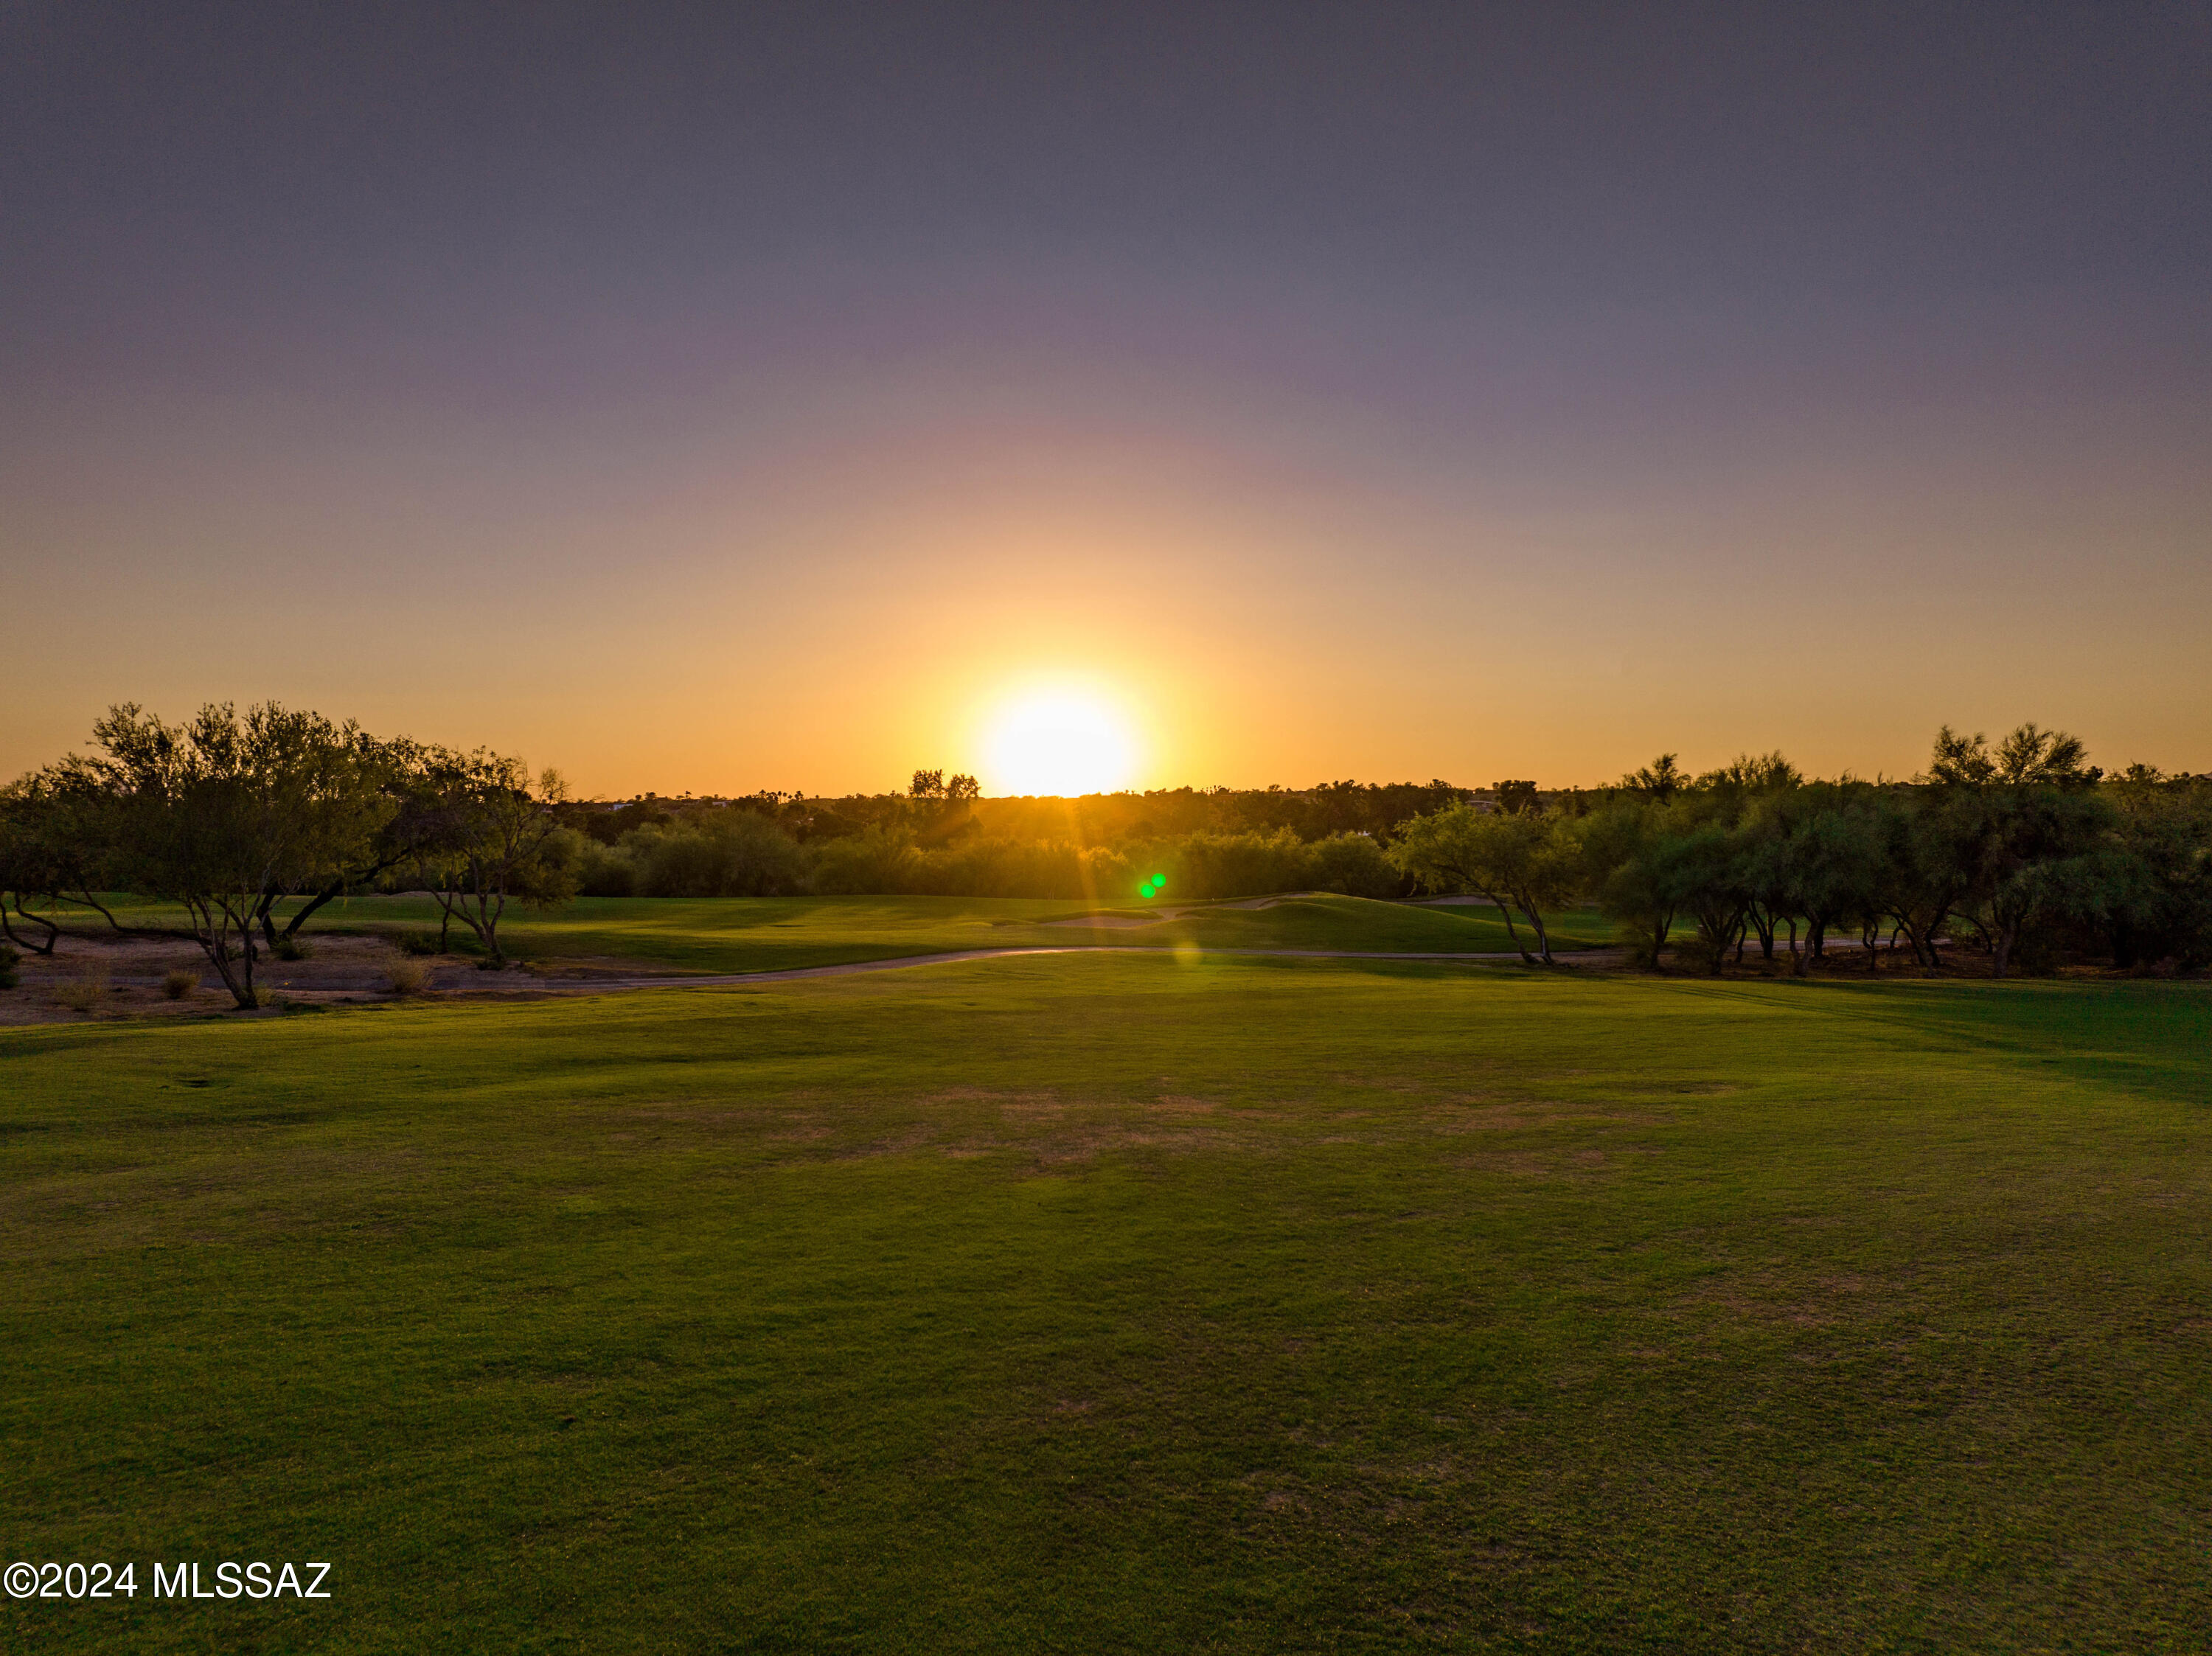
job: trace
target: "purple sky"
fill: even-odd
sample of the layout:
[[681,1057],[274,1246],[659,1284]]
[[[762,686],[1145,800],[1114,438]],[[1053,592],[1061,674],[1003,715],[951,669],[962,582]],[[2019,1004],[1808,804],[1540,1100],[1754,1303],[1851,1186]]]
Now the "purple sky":
[[520,749],[592,792],[885,788],[917,765],[972,766],[981,710],[1024,682],[1095,683],[1133,711],[1150,785],[1395,776],[1592,781],[1670,748],[1697,766],[1778,745],[1814,770],[1911,771],[1936,725],[2068,725],[2106,761],[2212,767],[2212,8],[1348,6],[151,7],[0,6],[0,562],[14,621],[0,772],[76,744],[106,702],[282,699],[433,739]]

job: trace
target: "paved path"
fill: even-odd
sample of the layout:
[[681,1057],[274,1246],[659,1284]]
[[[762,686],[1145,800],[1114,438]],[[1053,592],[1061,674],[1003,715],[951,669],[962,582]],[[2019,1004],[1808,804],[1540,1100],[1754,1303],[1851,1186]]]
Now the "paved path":
[[[542,976],[528,972],[494,974],[462,972],[433,982],[433,992],[444,996],[577,995],[645,990],[737,986],[988,960],[1050,955],[1116,954],[1180,958],[1258,958],[1453,962],[1477,965],[1521,964],[1524,957],[1516,951],[1385,951],[1311,949],[1205,948],[1191,945],[1073,943],[975,949],[887,957],[835,964],[729,974]],[[1554,967],[1618,968],[1626,961],[1624,950],[1604,948],[1555,951]],[[264,981],[264,990],[325,999],[356,998],[367,985],[294,986]],[[117,986],[148,986],[160,983],[159,977],[118,974],[108,980]],[[1855,951],[1863,947],[1856,939],[1829,939],[1830,951]],[[1787,950],[1778,945],[1776,961],[1786,961]]]
[[[1521,961],[1518,953],[1415,952],[1304,949],[1164,948],[1159,946],[1070,945],[1014,947],[941,952],[822,966],[737,974],[564,979],[529,977],[520,982],[510,980],[495,986],[531,991],[582,993],[616,990],[726,986],[848,974],[973,961],[1036,955],[1122,954],[1168,957],[1268,957],[1359,960],[1452,961],[1478,964]],[[1584,950],[1557,955],[1558,964],[1618,964],[1622,956],[1614,950]]]
[[[1166,947],[1156,945],[1073,944],[1024,946],[939,952],[822,966],[737,974],[562,979],[531,977],[484,986],[494,992],[507,988],[529,992],[587,993],[639,989],[731,986],[907,968],[980,960],[1042,955],[1117,954],[1179,957],[1248,957],[1458,962],[1474,964],[1521,963],[1523,957],[1516,951],[1467,952]],[[1625,952],[1616,949],[1555,950],[1554,966],[1619,967],[1626,961]],[[1829,950],[1856,950],[1862,945],[1856,940],[1829,939]],[[1778,943],[1776,963],[1788,960],[1787,949]]]

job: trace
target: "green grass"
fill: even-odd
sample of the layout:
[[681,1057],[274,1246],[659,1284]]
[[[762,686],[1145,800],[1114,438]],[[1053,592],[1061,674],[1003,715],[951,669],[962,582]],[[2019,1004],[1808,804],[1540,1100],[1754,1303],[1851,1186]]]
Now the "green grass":
[[[1082,906],[1059,900],[856,896],[775,899],[580,899],[550,914],[516,907],[501,925],[502,945],[521,959],[621,956],[705,974],[784,969],[970,949],[1084,945],[1338,949],[1382,952],[1495,952],[1514,946],[1492,909],[1416,906],[1336,896],[1288,899],[1262,910],[1211,904],[1180,919],[1141,928],[1052,924],[1084,915]],[[309,930],[410,931],[437,927],[437,907],[428,897],[364,897],[329,904],[307,923]],[[1611,925],[1589,910],[1562,915],[1553,931],[1555,950],[1595,946],[1611,941]],[[1103,912],[1134,916],[1142,910],[1133,906]],[[150,915],[153,906],[129,906]]]
[[454,1004],[246,1021],[0,1031],[1,1558],[158,1558],[333,1560],[329,1604],[0,1603],[0,1645],[50,1651],[2201,1650],[2211,1641],[2212,1376],[2212,996],[2191,985],[1691,983],[1436,966],[1099,955],[976,962],[915,973],[496,1006]]

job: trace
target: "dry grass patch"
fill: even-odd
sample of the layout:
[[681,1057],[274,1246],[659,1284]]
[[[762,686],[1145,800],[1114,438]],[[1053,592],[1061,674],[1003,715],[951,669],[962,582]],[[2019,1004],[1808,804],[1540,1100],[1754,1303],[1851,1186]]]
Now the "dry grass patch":
[[1734,1319],[1756,1325],[1820,1330],[1877,1313],[1886,1294],[1893,1297],[1895,1287],[1861,1274],[1829,1272],[1808,1279],[1763,1271],[1732,1270],[1702,1283],[1677,1297],[1662,1313],[1671,1319],[1719,1312]]
[[410,954],[403,954],[391,961],[386,968],[386,976],[391,992],[396,997],[404,998],[422,994],[428,986],[433,974],[429,960]]
[[1670,1118],[1643,1111],[1594,1107],[1588,1104],[1526,1099],[1503,1101],[1450,1099],[1423,1113],[1422,1118],[1431,1132],[1443,1136],[1558,1128],[1650,1127],[1670,1125]]
[[82,962],[70,978],[58,984],[53,991],[53,998],[59,1004],[88,1016],[100,1010],[112,992],[109,966],[103,959]]

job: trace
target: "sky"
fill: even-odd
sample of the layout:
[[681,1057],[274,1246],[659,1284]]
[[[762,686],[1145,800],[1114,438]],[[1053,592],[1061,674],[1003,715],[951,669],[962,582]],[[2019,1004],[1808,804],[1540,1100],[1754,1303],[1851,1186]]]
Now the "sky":
[[994,721],[1040,696],[1090,702],[1126,728],[1133,786],[1305,785],[1332,779],[1595,783],[1671,749],[1692,770],[1778,747],[1812,773],[1911,773],[1940,723],[1997,732],[2027,718],[2079,731],[2103,762],[2212,767],[2212,5],[2133,5],[1013,4],[126,6],[0,0],[0,589],[8,606],[0,776],[82,747],[100,710],[127,699],[178,719],[205,701],[281,701],[425,740],[520,752],[589,795],[884,791],[921,766],[991,774]]

